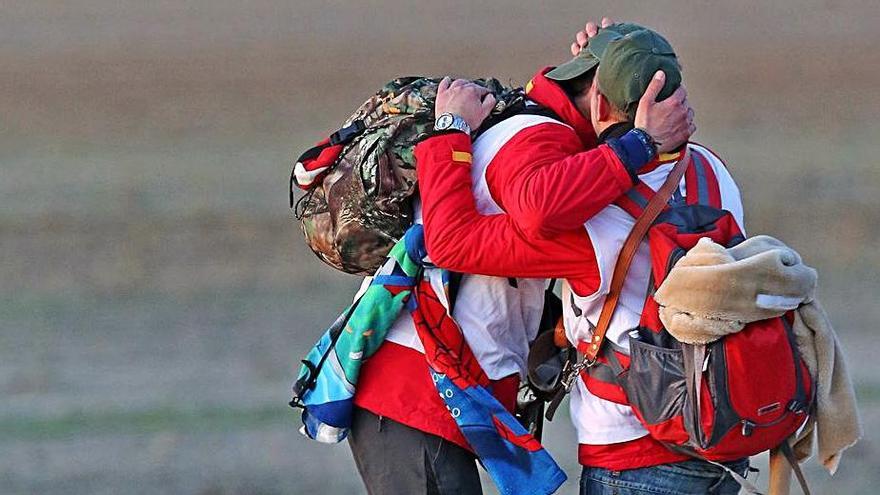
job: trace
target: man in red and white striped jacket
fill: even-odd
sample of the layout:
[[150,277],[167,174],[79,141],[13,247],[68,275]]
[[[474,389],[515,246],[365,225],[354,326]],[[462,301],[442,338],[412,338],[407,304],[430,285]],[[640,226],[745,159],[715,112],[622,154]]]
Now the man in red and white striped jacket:
[[[544,228],[551,224],[573,239],[583,236],[574,230],[632,186],[637,171],[652,158],[643,144],[648,135],[673,147],[685,141],[690,133],[690,117],[683,89],[674,98],[657,104],[651,96],[639,106],[638,115],[644,122],[645,131],[634,131],[598,147],[591,122],[571,101],[589,85],[589,78],[577,78],[561,83],[545,77],[548,68],[538,72],[526,88],[533,108],[550,112],[534,111],[510,117],[481,134],[471,149],[467,126],[476,129],[481,117],[455,115],[455,98],[472,93],[472,88],[444,81],[438,101],[437,136],[425,141],[437,152],[443,148],[450,154],[448,144],[464,139],[473,165],[462,188],[480,214],[508,213],[522,231],[538,237],[548,233]],[[480,493],[480,485],[473,456],[431,381],[409,313],[399,316],[380,349],[362,367],[354,401],[356,408],[349,440],[360,474],[371,493]],[[519,279],[465,274],[452,312],[474,354],[493,383],[493,394],[512,411],[520,378],[524,374],[529,342],[534,338],[540,318],[546,281],[528,277],[542,277],[543,266],[516,274]],[[541,263],[553,263],[555,253],[550,249]],[[490,257],[510,259],[492,252],[478,250]],[[571,190],[569,184],[582,184],[581,190]],[[459,96],[446,101],[443,94]],[[593,272],[586,266],[582,276]],[[415,217],[421,217],[418,203]]]
[[[656,191],[683,153],[682,148],[668,155],[654,149],[650,132],[644,133],[637,128],[648,125],[634,109],[649,99],[672,97],[681,77],[676,57],[667,41],[652,31],[629,24],[616,33],[598,39],[611,40],[603,50],[596,38],[574,60],[538,78],[536,84],[549,84],[548,76],[567,81],[588,76],[590,85],[571,99],[569,109],[590,120],[598,136],[599,150],[631,160],[615,169],[610,160],[603,172],[591,177],[563,177],[550,168],[542,181],[529,181],[525,186],[531,206],[552,205],[552,217],[530,212],[525,223],[518,213],[521,203],[503,201],[503,212],[481,213],[471,191],[474,164],[480,151],[480,143],[471,144],[468,134],[457,132],[432,137],[419,144],[416,149],[427,250],[434,264],[450,270],[494,276],[564,278],[563,303],[566,332],[570,342],[589,341],[608,288],[618,254],[635,220],[612,202],[632,186],[636,177]],[[571,415],[578,433],[579,459],[584,468],[581,494],[698,493],[737,493],[739,486],[722,469],[671,451],[649,436],[628,406],[598,397],[579,379],[571,394]],[[646,243],[639,250],[626,279],[619,306],[606,336],[616,349],[628,353],[628,331],[638,325],[650,272],[650,257]],[[475,86],[454,83],[438,94],[437,112],[452,111],[477,121],[485,112],[484,92]],[[712,188],[719,193],[723,208],[730,211],[742,229],[742,206],[739,191],[720,159],[703,146],[689,144],[691,150],[705,157],[711,167]],[[519,155],[529,153],[531,142],[523,141],[508,155],[495,155],[516,163]],[[748,466],[747,459],[728,466],[742,473]],[[606,76],[618,64],[626,64],[627,70],[616,70],[617,79]],[[492,163],[499,171],[508,167],[508,161]],[[636,57],[638,61],[620,61],[623,56]],[[628,176],[613,176],[623,167]],[[678,194],[686,195],[683,179]]]

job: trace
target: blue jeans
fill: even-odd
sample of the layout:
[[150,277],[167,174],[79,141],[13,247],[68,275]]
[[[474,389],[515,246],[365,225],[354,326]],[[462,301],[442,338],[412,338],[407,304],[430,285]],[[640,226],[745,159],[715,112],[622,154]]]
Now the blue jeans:
[[[740,488],[739,484],[720,467],[699,460],[689,460],[682,462],[622,471],[613,471],[601,468],[584,467],[580,483],[580,495],[704,495],[708,494],[719,495],[736,495]],[[724,464],[734,471],[745,476],[749,466],[748,458]]]

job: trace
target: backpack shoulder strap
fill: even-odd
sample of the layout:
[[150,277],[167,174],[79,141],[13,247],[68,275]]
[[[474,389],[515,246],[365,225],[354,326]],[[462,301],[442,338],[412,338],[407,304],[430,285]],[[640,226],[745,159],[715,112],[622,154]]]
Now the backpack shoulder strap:
[[702,152],[692,149],[691,153],[693,161],[693,166],[689,167],[685,175],[686,204],[690,205],[694,205],[698,204],[720,209],[722,206],[720,189],[716,175],[709,159]]
[[[562,386],[547,406],[546,418],[551,421],[564,396],[570,391],[573,382],[581,371],[594,365],[601,350],[613,315],[619,301],[627,272],[638,249],[647,232],[657,217],[667,206],[667,201],[678,187],[683,176],[691,161],[690,150],[686,147],[685,153],[672,169],[663,185],[656,193],[645,185],[652,194],[643,207],[639,206],[630,213],[636,212],[636,222],[625,241],[616,262],[609,290],[604,302],[597,325],[589,342],[582,341],[577,344],[577,351],[584,356],[578,363],[566,362],[561,381]],[[610,352],[610,362],[615,363],[614,352]]]
[[634,186],[616,200],[614,204],[621,208],[634,218],[640,217],[651,200],[657,193],[640,179]]
[[536,103],[530,100],[529,100],[524,103],[524,109],[516,114],[536,115],[548,117],[564,123],[564,120],[555,112],[549,108]]
[[520,115],[531,115],[544,116],[558,121],[564,124],[564,120],[554,112],[548,108],[541,106],[530,101],[519,101],[509,107],[501,113],[496,115],[490,115],[473,135],[472,139],[474,140],[494,126],[512,117]]
[[650,199],[627,237],[619,254],[613,273],[608,294],[605,299],[597,324],[590,342],[580,342],[577,349],[584,355],[583,366],[590,366],[595,363],[602,346],[613,315],[619,301],[627,272],[642,241],[656,218],[665,207],[674,189],[678,187],[681,179],[692,160],[690,148],[686,147],[684,155],[675,165],[662,186]]
[[[720,208],[720,194],[714,172],[709,161],[695,149],[689,147],[681,152],[678,161],[685,160],[685,151],[690,150],[692,155],[692,164],[685,170],[685,185],[687,191],[698,190],[697,184],[700,184],[704,191],[702,196],[717,198]],[[634,186],[616,200],[614,204],[621,208],[634,218],[638,218],[642,213],[650,200],[657,193],[650,187],[639,179]],[[684,204],[685,200],[681,196],[677,187],[673,192],[672,204]],[[703,167],[698,174],[696,170],[697,165]],[[696,204],[698,196],[694,195],[694,202],[689,204]],[[706,186],[714,186],[714,190],[710,191]],[[705,178],[706,180],[696,180],[697,177]],[[702,159],[699,163],[697,159]]]

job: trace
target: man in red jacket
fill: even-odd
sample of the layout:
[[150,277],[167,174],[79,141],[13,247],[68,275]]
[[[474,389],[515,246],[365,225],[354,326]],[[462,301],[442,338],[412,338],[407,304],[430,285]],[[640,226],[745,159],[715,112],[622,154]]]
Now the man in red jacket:
[[[655,102],[656,93],[663,85],[660,80],[638,106],[637,116],[643,130],[634,130],[598,147],[590,118],[573,104],[590,85],[589,73],[560,82],[544,77],[550,68],[538,72],[527,87],[530,104],[527,111],[496,124],[475,140],[472,159],[473,185],[464,188],[481,213],[507,212],[524,231],[536,236],[554,233],[556,228],[573,230],[632,186],[636,171],[650,161],[656,151],[650,144],[654,139],[670,150],[684,142],[692,131],[691,117],[683,88],[665,102]],[[356,406],[349,441],[358,469],[369,493],[481,493],[474,457],[432,383],[409,315],[402,315],[394,325],[382,346],[362,367],[354,402]],[[544,281],[465,275],[452,312],[479,363],[493,383],[493,392],[502,403],[512,410],[520,377],[524,372],[528,344],[536,330],[543,300]],[[446,80],[440,87],[435,142],[463,136],[470,147],[469,130],[476,129],[484,114],[455,112],[455,102],[474,91],[470,86]],[[543,277],[539,266],[535,271],[517,277]],[[488,108],[494,102],[477,100],[477,106]],[[581,190],[570,190],[568,184],[582,184]],[[561,234],[578,237],[579,233]]]
[[[611,167],[587,181],[543,179],[526,184],[528,203],[534,208],[550,202],[554,212],[552,220],[532,210],[525,223],[515,214],[522,200],[503,203],[504,212],[481,216],[471,190],[473,150],[468,134],[453,132],[429,138],[416,147],[427,251],[435,264],[449,270],[493,276],[565,278],[563,302],[566,333],[571,342],[589,341],[607,291],[615,261],[634,220],[612,203],[634,183],[613,179]],[[563,84],[590,77],[590,84],[572,96],[568,109],[591,121],[600,147],[621,158],[628,173],[657,190],[684,150],[668,155],[638,127],[651,125],[635,111],[649,100],[674,98],[681,79],[680,67],[671,46],[661,36],[638,25],[614,25],[602,30],[572,61],[544,74],[535,87],[554,78]],[[740,486],[720,468],[668,450],[648,435],[628,406],[601,398],[578,379],[571,396],[572,419],[578,434],[580,463],[584,466],[581,487],[581,494],[704,493],[736,494]],[[638,325],[650,272],[650,257],[647,246],[641,246],[624,283],[620,305],[607,334],[611,345],[621,352],[628,352],[628,331]],[[456,112],[478,125],[489,108],[479,87],[456,81],[438,92],[437,113]],[[738,189],[720,159],[703,147],[690,143],[691,150],[706,158],[712,168],[711,186],[717,190],[723,205],[742,227],[742,207]],[[727,466],[742,474],[748,467],[747,459]],[[523,143],[518,153],[528,153],[529,143]],[[500,161],[495,166],[502,170],[507,164]],[[567,200],[576,206],[566,208]]]

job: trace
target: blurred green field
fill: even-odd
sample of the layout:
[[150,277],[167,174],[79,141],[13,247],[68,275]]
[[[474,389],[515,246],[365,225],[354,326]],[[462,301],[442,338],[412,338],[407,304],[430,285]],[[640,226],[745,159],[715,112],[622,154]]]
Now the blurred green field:
[[[295,364],[350,296],[358,280],[322,265],[306,248],[286,206],[291,156],[332,129],[385,80],[404,74],[490,75],[522,85],[536,68],[565,60],[571,35],[585,19],[606,14],[649,24],[667,34],[684,60],[686,82],[699,126],[695,139],[724,157],[743,192],[748,232],[774,234],[800,250],[806,261],[819,269],[823,299],[852,363],[868,437],[845,456],[840,473],[832,479],[810,462],[808,472],[816,493],[873,494],[880,483],[880,445],[872,431],[880,427],[880,307],[876,303],[880,280],[880,142],[878,83],[880,76],[880,12],[873,1],[738,2],[734,5],[676,2],[464,2],[301,2],[261,1],[123,2],[89,0],[6,3],[0,16],[0,414],[0,494],[236,494],[361,493],[346,445],[330,447],[307,442],[297,433],[298,419],[286,405]],[[573,479],[578,477],[569,423],[563,414],[549,429],[547,443]]]

